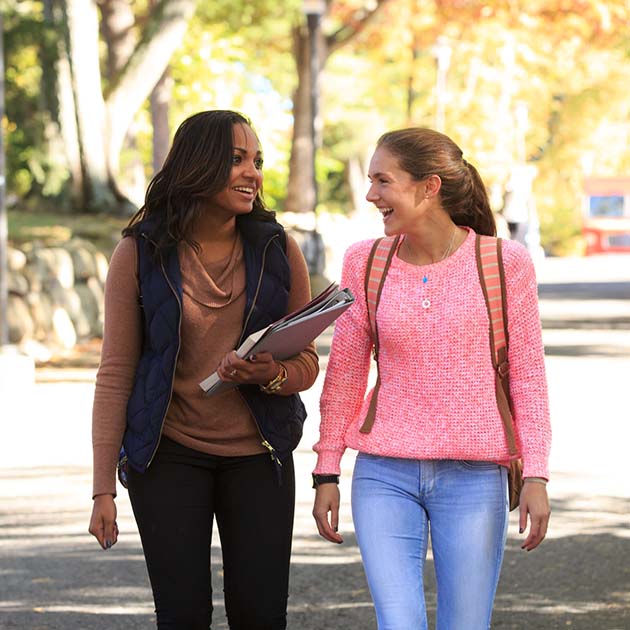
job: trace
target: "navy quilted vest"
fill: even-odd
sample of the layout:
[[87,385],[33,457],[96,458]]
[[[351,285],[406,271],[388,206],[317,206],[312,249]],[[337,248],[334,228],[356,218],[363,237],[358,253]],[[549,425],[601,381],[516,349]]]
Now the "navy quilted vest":
[[[158,446],[164,420],[172,394],[172,387],[180,341],[180,323],[182,312],[182,283],[176,247],[166,251],[159,263],[152,258],[149,243],[145,237],[138,236],[138,272],[144,316],[143,346],[133,388],[127,405],[127,425],[123,440],[123,446],[128,462],[136,471],[143,472],[148,467]],[[286,253],[286,235],[279,224],[242,216],[237,218],[237,225],[244,242],[244,255],[246,267],[246,304],[242,339],[286,314],[290,287],[290,270]],[[279,466],[297,445],[301,437],[306,411],[298,394],[288,396],[266,395],[256,386],[249,385],[238,388],[254,417],[273,461]],[[142,235],[142,225],[137,232]]]

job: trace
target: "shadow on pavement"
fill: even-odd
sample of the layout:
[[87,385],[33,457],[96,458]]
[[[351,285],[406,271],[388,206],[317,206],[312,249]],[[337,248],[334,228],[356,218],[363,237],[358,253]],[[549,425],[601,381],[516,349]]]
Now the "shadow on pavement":
[[544,344],[545,356],[587,357],[613,357],[630,358],[630,348],[622,345],[604,344],[564,345],[558,345]]
[[538,291],[539,297],[543,299],[566,300],[590,300],[613,299],[630,299],[630,282],[587,282],[565,283],[541,283],[538,287]]
[[[119,510],[124,531],[123,539],[112,551],[102,552],[86,532],[89,506],[83,499],[90,472],[85,469],[40,468],[35,471],[0,471],[0,629],[25,628],[32,630],[88,630],[149,629],[153,627],[151,595],[140,545],[125,499],[121,495]],[[615,497],[564,496],[553,501],[552,532],[541,548],[530,554],[520,550],[514,513],[511,517],[510,534],[496,602],[493,629],[546,630],[569,627],[573,630],[619,630],[630,627],[630,499]],[[289,628],[293,630],[364,630],[376,628],[370,598],[354,536],[346,531],[344,546],[327,544],[304,525],[310,515],[298,513],[292,568],[291,593],[289,603]],[[215,630],[227,629],[221,597],[220,550],[213,548],[213,576],[215,592]],[[427,600],[431,621],[435,614],[435,583],[430,559],[427,568]],[[54,493],[45,495],[38,491],[50,480],[62,478],[64,483],[53,483]]]
[[581,330],[585,331],[606,329],[607,330],[626,330],[630,329],[630,317],[620,316],[614,316],[607,314],[603,318],[600,316],[587,318],[583,317],[550,318],[543,315],[541,319],[542,329],[568,330]]
[[630,499],[614,497],[600,498],[610,512],[595,514],[593,520],[584,518],[584,511],[576,509],[575,502],[586,502],[584,497],[552,501],[552,530],[566,531],[566,535],[552,535],[539,549],[531,553],[522,552],[516,539],[508,541],[501,580],[496,599],[492,628],[548,630],[570,627],[574,630],[622,630],[630,627],[630,532],[629,527]]

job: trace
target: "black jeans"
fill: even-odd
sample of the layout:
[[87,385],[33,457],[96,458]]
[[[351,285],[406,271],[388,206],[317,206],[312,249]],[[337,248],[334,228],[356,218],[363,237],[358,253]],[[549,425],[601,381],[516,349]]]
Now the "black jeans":
[[285,630],[291,544],[295,498],[294,464],[290,457],[283,465],[282,485],[278,484],[276,472],[268,454],[236,457],[211,456],[185,447],[163,436],[156,456],[144,475],[130,470],[128,481],[130,498],[140,534],[156,608],[157,626],[160,630],[209,630],[212,620],[211,541],[213,515],[217,519],[223,558],[225,606],[230,630]]

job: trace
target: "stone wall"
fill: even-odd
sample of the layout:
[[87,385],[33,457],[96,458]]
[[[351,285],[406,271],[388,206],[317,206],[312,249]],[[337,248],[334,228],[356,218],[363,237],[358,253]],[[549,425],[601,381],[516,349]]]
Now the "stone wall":
[[[93,338],[101,338],[103,331],[103,294],[108,265],[107,257],[91,242],[83,239],[74,238],[63,245],[46,246],[35,243],[9,248],[9,304],[8,317],[10,342],[22,346],[28,354],[43,358],[47,351],[70,350],[78,342]],[[286,213],[278,217],[297,241],[309,262],[312,293],[316,294],[327,286],[330,281],[340,281],[342,260],[346,248],[353,242],[382,235],[382,219],[376,210],[356,211],[351,218],[338,214],[318,213],[317,229],[322,239],[317,243],[313,237],[314,222],[311,214],[294,215]]]
[[25,244],[19,248],[10,247],[8,251],[9,279],[8,320],[10,343],[24,345],[39,343],[48,348],[65,350],[70,349],[79,341],[102,336],[103,328],[103,294],[108,265],[107,257],[90,242],[82,239],[72,239],[63,245],[51,247],[35,244]]

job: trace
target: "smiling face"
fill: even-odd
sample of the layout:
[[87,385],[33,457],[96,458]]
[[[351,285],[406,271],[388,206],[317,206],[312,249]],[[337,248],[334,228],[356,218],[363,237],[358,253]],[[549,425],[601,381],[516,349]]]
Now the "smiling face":
[[213,212],[234,215],[246,214],[252,211],[255,198],[262,187],[263,177],[262,173],[263,159],[257,137],[251,128],[245,124],[238,123],[233,125],[233,148],[231,172],[226,187],[210,198],[210,205]]
[[407,172],[400,168],[398,159],[383,147],[378,147],[371,160],[368,175],[371,184],[365,199],[376,205],[383,217],[385,235],[390,235],[406,233],[412,229],[422,215],[426,213],[427,189],[427,180],[417,181]]

